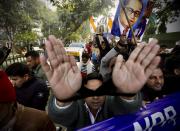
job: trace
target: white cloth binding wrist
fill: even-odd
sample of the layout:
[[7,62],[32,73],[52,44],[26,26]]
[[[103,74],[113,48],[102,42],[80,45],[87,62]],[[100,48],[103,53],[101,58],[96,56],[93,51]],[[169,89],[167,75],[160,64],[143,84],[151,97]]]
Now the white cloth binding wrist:
[[65,106],[59,106],[57,103],[56,97],[54,100],[55,104],[55,106],[59,109],[66,109],[71,106],[73,102],[72,102]]

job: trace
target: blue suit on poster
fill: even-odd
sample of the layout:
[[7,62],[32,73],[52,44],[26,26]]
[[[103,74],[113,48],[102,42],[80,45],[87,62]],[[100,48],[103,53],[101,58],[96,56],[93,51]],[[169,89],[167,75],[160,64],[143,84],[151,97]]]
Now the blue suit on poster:
[[[119,2],[116,12],[114,19],[112,28],[111,33],[112,35],[120,37],[122,33],[121,34],[122,30],[121,32],[122,29],[119,27],[121,27],[119,19],[120,19],[119,15],[120,17],[121,6],[120,2]],[[144,0],[140,1],[142,2],[142,8],[139,16],[138,19],[132,27],[133,30],[137,29],[140,23],[142,18],[148,2],[148,0]],[[129,37],[127,38],[132,38],[132,33],[130,29],[129,32],[127,36]],[[126,1],[127,0],[123,0],[124,6]]]

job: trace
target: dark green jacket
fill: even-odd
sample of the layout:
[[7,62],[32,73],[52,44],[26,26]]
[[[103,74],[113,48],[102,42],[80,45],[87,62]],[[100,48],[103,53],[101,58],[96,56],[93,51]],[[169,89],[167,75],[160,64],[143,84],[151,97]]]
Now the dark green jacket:
[[[49,115],[53,121],[64,126],[68,128],[68,130],[72,130],[84,127],[90,125],[91,123],[88,112],[84,104],[86,102],[83,100],[79,100],[75,102],[69,107],[65,109],[60,109],[55,106],[55,98],[53,97],[52,96],[49,103],[48,112]],[[141,107],[142,103],[142,99],[140,94],[141,93],[137,94],[135,100],[132,102],[127,102],[119,97],[117,95],[116,97],[112,96],[107,96],[104,104],[95,121],[96,122],[102,121],[106,119],[110,118],[116,115],[120,115],[130,113],[132,113],[136,111]]]
[[45,81],[47,81],[47,79],[45,73],[42,68],[40,64],[39,65],[38,64],[36,68],[32,70],[34,74],[36,77],[41,79]]

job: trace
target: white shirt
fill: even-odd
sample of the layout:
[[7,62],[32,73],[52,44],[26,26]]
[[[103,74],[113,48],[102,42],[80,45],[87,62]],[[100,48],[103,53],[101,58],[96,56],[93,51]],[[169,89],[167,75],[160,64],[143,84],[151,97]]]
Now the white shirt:
[[[118,19],[120,32],[122,35],[124,30],[125,29],[123,25],[121,23],[119,17]],[[129,28],[126,34],[127,38],[130,30]]]
[[[94,116],[91,112],[87,104],[86,105],[86,101],[85,104],[84,104],[86,108],[87,112],[88,111],[91,123],[92,124],[94,124],[97,117],[102,108],[100,107],[97,112],[95,118]],[[54,103],[55,101],[55,106],[59,109],[61,110],[66,109],[71,106],[73,102],[68,104],[68,105],[61,107],[57,104],[57,100],[55,98],[54,101],[55,99]],[[122,98],[121,99],[129,103],[134,102],[134,98],[133,100],[129,100]]]
[[94,124],[97,117],[102,108],[100,107],[97,112],[95,117],[94,117],[89,108],[87,104],[86,103],[84,104],[89,114],[90,120],[91,120],[91,124]]
[[[86,108],[86,109],[88,112],[91,123],[92,124],[94,124],[97,117],[102,108],[99,108],[97,112],[95,117],[94,117],[86,103],[84,104]],[[57,100],[55,99],[54,98],[55,105],[57,108],[61,110],[66,109],[71,106],[73,102],[67,105],[62,107],[57,104]]]

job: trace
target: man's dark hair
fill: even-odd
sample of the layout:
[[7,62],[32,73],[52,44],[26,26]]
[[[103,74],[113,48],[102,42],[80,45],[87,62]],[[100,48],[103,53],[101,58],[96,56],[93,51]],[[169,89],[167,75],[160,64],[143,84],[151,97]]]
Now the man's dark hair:
[[88,84],[86,83],[90,80],[96,79],[99,80],[103,82],[103,78],[102,75],[96,72],[93,72],[89,74],[83,79],[83,84]]
[[11,64],[9,67],[6,68],[6,72],[8,76],[17,76],[22,77],[26,74],[30,75],[31,73],[31,72],[27,65],[20,63],[15,63]]
[[30,56],[30,57],[34,58],[38,58],[39,57],[39,53],[36,51],[30,51],[26,53],[25,56],[26,58]]
[[171,54],[175,55],[179,55],[180,53],[180,45],[176,45],[171,52]]
[[89,59],[90,58],[88,53],[87,52],[83,52],[82,54],[82,58],[86,58]]
[[174,69],[180,68],[180,54],[175,54],[177,55],[173,55],[166,59],[165,64],[166,71],[170,72],[171,73],[175,72],[174,71]]

